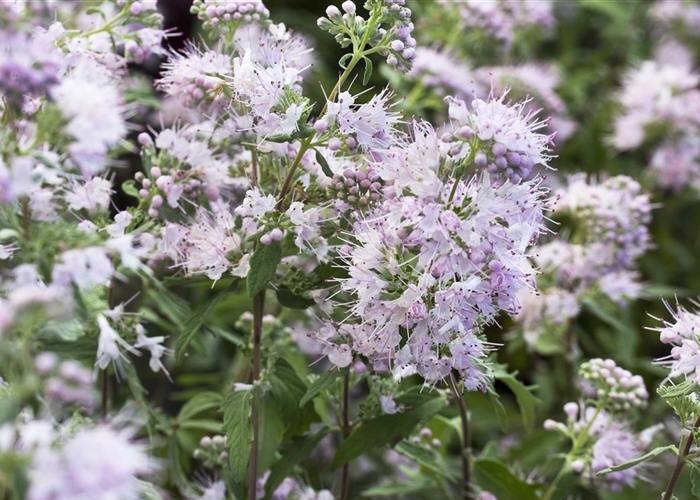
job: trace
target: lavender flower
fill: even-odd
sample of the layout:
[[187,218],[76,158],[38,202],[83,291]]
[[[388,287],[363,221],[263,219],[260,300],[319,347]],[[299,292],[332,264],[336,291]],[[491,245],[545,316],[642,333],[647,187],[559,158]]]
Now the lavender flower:
[[470,152],[476,164],[485,167],[488,173],[501,175],[515,184],[529,177],[534,165],[547,165],[551,157],[548,153],[552,137],[536,132],[547,125],[547,121],[536,121],[536,114],[526,111],[527,100],[510,105],[505,100],[508,92],[504,92],[498,99],[491,95],[487,101],[477,99],[473,101],[470,110],[464,101],[449,98],[449,115],[455,127],[455,137],[467,140],[474,138],[479,140]]
[[[494,188],[487,174],[468,181],[444,184],[436,176],[440,157],[435,133],[429,127],[416,130],[417,141],[405,149],[394,148],[383,163],[375,167],[382,178],[393,183],[396,196],[388,199],[355,224],[352,245],[341,254],[347,265],[349,278],[341,280],[341,289],[355,297],[351,312],[360,324],[342,324],[337,334],[349,337],[354,351],[369,358],[376,370],[409,367],[421,374],[428,383],[435,383],[456,368],[468,389],[484,388],[486,381],[483,362],[489,348],[478,335],[480,327],[493,319],[500,309],[515,311],[518,305],[515,296],[518,290],[532,285],[533,272],[526,257],[526,247],[538,237],[542,222],[542,193],[537,182],[515,185],[507,182]],[[417,174],[430,179],[431,190],[411,181]],[[402,330],[408,331],[408,341],[402,342]],[[449,197],[454,186],[454,199]]]
[[660,364],[667,366],[670,370],[668,377],[670,379],[682,376],[689,378],[700,384],[700,352],[699,347],[700,315],[691,312],[681,306],[677,302],[675,312],[668,303],[664,301],[665,306],[672,316],[673,322],[653,317],[663,323],[662,327],[650,328],[659,333],[661,342],[672,345],[671,354],[658,360]]
[[127,430],[118,431],[106,426],[98,426],[91,429],[85,428],[80,430],[59,448],[42,447],[37,451],[29,474],[31,481],[27,497],[30,500],[73,500],[77,498],[89,498],[97,500],[110,500],[116,498],[127,500],[137,500],[142,489],[138,476],[151,474],[156,468],[152,459],[147,455],[145,447],[132,441],[132,433]]

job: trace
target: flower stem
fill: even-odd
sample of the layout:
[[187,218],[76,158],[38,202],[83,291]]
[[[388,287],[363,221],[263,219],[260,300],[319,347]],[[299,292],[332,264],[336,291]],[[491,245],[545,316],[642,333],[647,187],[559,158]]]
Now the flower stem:
[[[671,499],[678,480],[685,464],[685,460],[690,451],[692,445],[694,441],[694,436],[693,431],[700,426],[700,417],[699,415],[694,424],[686,441],[682,451],[679,455],[675,466],[662,500],[669,500]],[[681,444],[682,446],[683,439],[681,439]]]
[[603,404],[599,402],[592,417],[588,422],[586,426],[578,435],[574,441],[572,448],[566,457],[564,463],[552,483],[546,491],[541,500],[550,500],[555,492],[559,482],[570,469],[570,464],[575,458],[588,439],[589,433],[594,422],[600,414],[603,408]]
[[[373,12],[362,40],[354,48],[355,52],[328,96],[323,108],[317,119],[320,119],[325,115],[328,109],[328,103],[333,101],[337,95],[341,90],[357,64],[371,51],[365,51],[371,33],[376,26],[379,14],[378,10]],[[304,155],[311,147],[313,140],[313,135],[301,141],[300,148],[295,158],[288,171],[282,186],[278,199],[277,210],[281,210],[286,196],[291,186],[295,172]]]
[[[343,413],[342,432],[343,440],[347,439],[350,433],[349,406],[349,373],[344,376],[343,393]],[[347,462],[342,466],[340,492],[338,500],[346,500],[347,496],[349,475],[349,462]]]
[[[260,378],[262,322],[265,296],[265,290],[263,290],[253,297],[253,361],[251,378],[253,385]],[[259,440],[259,403],[258,398],[254,397],[252,403],[252,413],[251,417],[253,430],[253,438],[251,446],[249,465],[249,471],[248,500],[256,500],[257,467]]]
[[462,425],[462,448],[461,452],[462,468],[462,498],[466,500],[471,499],[471,477],[470,464],[471,442],[471,434],[469,424],[469,418],[463,396],[458,387],[454,375],[450,372],[449,383],[451,388],[456,396]]

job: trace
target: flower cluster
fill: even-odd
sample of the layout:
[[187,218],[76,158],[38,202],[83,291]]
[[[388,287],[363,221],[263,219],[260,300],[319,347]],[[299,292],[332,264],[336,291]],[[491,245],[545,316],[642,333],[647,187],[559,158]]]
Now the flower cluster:
[[454,137],[468,141],[476,139],[476,144],[471,144],[469,153],[473,158],[476,165],[483,167],[494,176],[503,176],[511,182],[517,184],[530,177],[534,165],[546,165],[551,158],[548,153],[552,137],[536,132],[546,126],[547,121],[538,121],[535,114],[525,111],[527,100],[510,105],[506,101],[507,91],[498,98],[491,97],[486,102],[478,98],[472,102],[470,110],[465,102],[457,99],[450,99],[449,113],[456,130]]
[[117,498],[129,499],[138,497],[145,485],[137,477],[151,475],[157,469],[154,460],[147,454],[144,446],[133,441],[131,431],[122,430],[118,431],[106,426],[102,425],[92,428],[83,428],[59,447],[54,448],[47,444],[39,448],[35,453],[33,465],[29,473],[31,482],[27,498],[32,500],[89,498],[99,500],[107,500]]
[[652,207],[649,196],[641,191],[641,184],[626,176],[613,177],[597,183],[588,180],[583,173],[569,177],[567,187],[556,190],[554,216],[570,222],[573,227],[568,242],[560,238],[538,247],[534,260],[544,273],[539,283],[540,294],[535,296],[522,293],[520,298],[524,305],[516,319],[522,324],[526,340],[537,348],[544,348],[544,344],[537,345],[541,335],[547,331],[552,340],[560,338],[567,329],[570,321],[580,310],[580,302],[587,297],[602,295],[618,306],[623,306],[640,295],[642,287],[635,269],[635,262],[652,246],[648,227]]
[[335,6],[328,7],[326,11],[327,17],[319,18],[318,23],[319,27],[335,36],[336,40],[344,47],[353,44],[361,43],[363,47],[367,46],[377,50],[386,58],[389,65],[404,73],[410,70],[416,57],[416,41],[411,35],[414,28],[411,18],[411,10],[405,6],[406,0],[369,0],[365,6],[370,13],[370,18],[366,20],[358,14],[356,6],[351,0],[347,0],[341,4],[344,14]]
[[499,0],[491,2],[485,2],[477,0],[467,0],[455,3],[465,29],[470,30],[483,30],[492,37],[508,45],[512,42],[517,31],[535,27],[552,28],[554,24],[554,18],[552,10],[553,2],[546,0],[521,0],[515,1]]
[[683,376],[700,384],[700,371],[697,370],[700,351],[698,347],[698,332],[700,332],[700,315],[689,311],[678,304],[674,312],[668,303],[664,302],[666,307],[673,317],[673,321],[656,319],[663,322],[663,326],[652,329],[658,331],[662,343],[672,345],[671,354],[659,360],[660,364],[668,366],[670,370],[668,377],[669,379]]
[[349,246],[340,252],[348,267],[349,278],[341,280],[341,289],[355,298],[350,314],[358,319],[358,324],[345,323],[334,333],[348,339],[354,351],[370,359],[376,371],[409,368],[419,373],[430,383],[435,383],[456,369],[469,389],[484,388],[486,380],[482,365],[489,348],[478,335],[481,326],[493,320],[500,310],[516,311],[518,305],[515,295],[520,289],[533,286],[533,271],[528,262],[527,247],[537,239],[542,227],[543,194],[538,182],[493,184],[488,174],[479,175],[466,182],[461,180],[444,183],[438,173],[450,168],[442,143],[432,128],[422,125],[415,129],[413,142],[390,149],[383,161],[373,166],[386,185],[386,199],[356,222]]
[[631,467],[624,470],[598,475],[601,471],[638,458],[643,455],[658,428],[651,428],[636,434],[629,430],[629,425],[615,418],[607,412],[598,408],[570,402],[563,407],[567,417],[567,423],[563,424],[550,420],[545,421],[544,428],[551,431],[557,431],[569,437],[574,445],[567,457],[567,462],[573,471],[589,481],[595,481],[596,487],[618,492],[625,486],[632,486],[638,478],[643,477],[642,473],[644,466]]
[[[270,15],[269,11],[261,1],[239,1],[203,0],[194,0],[190,11],[205,23],[203,23],[205,29],[210,30],[217,28],[225,30],[223,32],[235,31],[237,25],[258,22],[267,21]],[[233,26],[226,26],[233,23]]]
[[642,408],[646,406],[648,398],[648,393],[641,376],[635,375],[619,366],[611,359],[594,358],[582,364],[578,372],[584,386],[585,392],[599,400],[605,401],[606,406],[610,411],[625,410],[632,408]]

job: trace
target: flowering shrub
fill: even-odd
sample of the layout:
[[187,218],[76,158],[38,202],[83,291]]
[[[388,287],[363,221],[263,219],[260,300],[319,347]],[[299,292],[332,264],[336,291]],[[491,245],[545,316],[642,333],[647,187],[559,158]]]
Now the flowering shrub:
[[696,253],[700,79],[694,70],[699,6],[691,2],[563,3],[530,0],[435,2],[380,0],[319,6],[317,27],[301,22],[299,31],[277,21],[281,11],[260,1],[192,0],[189,14],[200,30],[180,47],[166,15],[175,3],[140,0],[85,2],[43,0],[0,4],[0,495],[7,499],[347,500],[353,498],[449,498],[510,500],[700,498],[698,466],[700,317],[691,296],[700,294]]

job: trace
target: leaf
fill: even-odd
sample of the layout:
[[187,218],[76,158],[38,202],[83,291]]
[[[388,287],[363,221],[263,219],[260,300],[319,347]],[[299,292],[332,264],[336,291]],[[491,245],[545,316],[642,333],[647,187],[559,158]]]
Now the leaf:
[[367,85],[371,77],[373,69],[373,64],[371,60],[367,57],[363,57],[365,64],[365,69],[363,77],[363,85]]
[[275,277],[276,269],[282,257],[282,248],[279,241],[273,241],[268,245],[259,245],[250,259],[250,269],[247,276],[246,283],[247,294],[251,297],[253,297],[263,290],[271,280]]
[[349,369],[350,368],[346,367],[338,370],[332,369],[320,376],[317,380],[313,382],[304,395],[300,402],[300,407],[303,406],[332,385],[335,381],[335,380],[344,376],[348,373]]
[[277,297],[279,304],[286,308],[303,310],[315,304],[314,300],[299,296],[295,294],[287,288],[281,286],[277,291]]
[[432,450],[426,448],[420,445],[414,444],[405,440],[399,443],[395,449],[399,453],[409,458],[424,467],[454,482],[456,478],[451,471],[441,455]]
[[221,406],[220,410],[223,414],[223,427],[226,434],[231,472],[235,481],[242,482],[247,471],[253,435],[253,429],[251,420],[252,408],[252,391],[235,391],[228,394]]
[[280,412],[285,418],[287,438],[297,434],[312,421],[319,419],[312,405],[308,405],[308,402],[301,404],[302,399],[307,391],[307,384],[299,378],[296,372],[286,359],[280,358],[276,362],[270,377],[271,391]]
[[214,408],[218,408],[221,406],[223,399],[222,395],[216,392],[210,391],[206,391],[197,394],[185,403],[178,414],[177,421],[179,423],[183,423],[189,420],[194,416]]
[[258,468],[262,471],[268,470],[275,459],[275,454],[282,443],[285,432],[285,421],[288,417],[285,413],[279,410],[278,406],[270,393],[267,393],[260,399],[258,457]]
[[287,477],[291,476],[295,467],[309,456],[316,448],[321,441],[328,433],[328,429],[324,427],[316,432],[296,439],[286,446],[281,453],[282,458],[270,467],[270,474],[266,482],[265,487],[267,492],[266,499],[270,499],[274,491],[282,482]]
[[139,194],[138,190],[135,185],[135,181],[132,179],[130,179],[124,182],[123,181],[121,188],[124,193],[132,197],[140,200],[141,198]]
[[217,433],[221,433],[222,429],[222,424],[219,420],[205,419],[193,419],[185,422],[180,425],[180,429],[188,429],[203,430],[208,432]]
[[410,482],[395,482],[395,481],[366,490],[362,494],[363,497],[372,497],[370,498],[381,497],[408,498],[411,495],[422,491],[434,487],[434,483],[427,478],[419,478],[411,480]]
[[341,57],[338,64],[342,69],[346,69],[347,67],[346,61],[352,58],[353,54],[349,53]]
[[324,174],[329,177],[332,178],[334,174],[329,165],[324,157],[321,152],[315,149],[315,154],[316,160],[319,164]]
[[503,432],[507,432],[509,427],[508,416],[505,408],[500,400],[500,396],[493,390],[489,390],[488,393],[489,398],[497,418],[500,426]]
[[177,363],[181,363],[185,356],[187,349],[196,336],[204,326],[209,316],[221,301],[231,292],[232,284],[224,290],[218,293],[199,309],[191,314],[184,324],[181,332],[178,336],[175,343],[175,357]]
[[633,467],[659,455],[667,451],[672,451],[677,454],[679,449],[674,445],[668,445],[663,447],[657,447],[641,457],[635,459],[616,466],[601,470],[596,474],[602,475],[614,472],[622,471]]
[[[429,399],[421,404],[413,407],[409,407],[401,413],[390,415],[384,415],[368,420],[363,421],[340,446],[332,461],[331,468],[337,468],[371,450],[382,445],[393,443],[398,439],[408,436],[418,424],[431,418],[445,407],[445,400],[441,397]],[[396,403],[403,404],[398,397]]]
[[[696,466],[691,466],[690,475],[690,479],[692,484],[692,488],[691,492],[696,498],[700,498],[700,468]],[[690,462],[693,463],[695,462]]]
[[630,327],[620,320],[602,304],[590,297],[585,297],[581,299],[581,304],[584,308],[587,311],[602,321],[614,328],[621,333],[634,334]]
[[477,484],[485,490],[491,492],[494,496],[500,500],[538,500],[536,493],[537,485],[529,484],[512,474],[505,464],[497,460],[488,458],[490,459],[479,459],[474,462],[474,476]]
[[541,401],[530,392],[536,387],[534,386],[527,387],[514,377],[518,373],[508,374],[503,367],[495,372],[494,377],[506,384],[513,393],[520,408],[524,427],[530,432],[533,427],[535,419],[535,408]]

